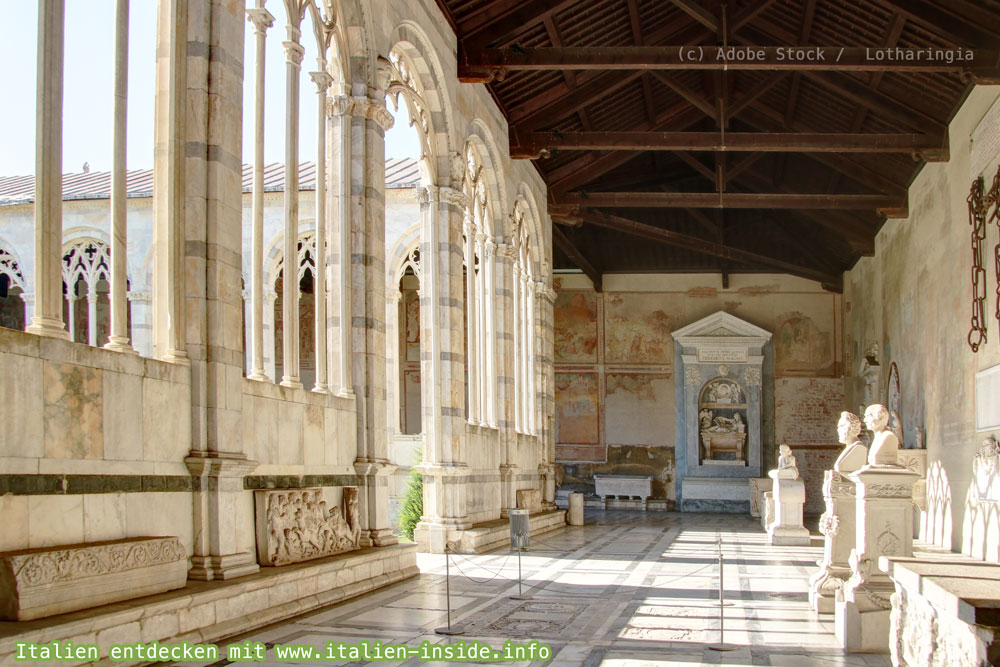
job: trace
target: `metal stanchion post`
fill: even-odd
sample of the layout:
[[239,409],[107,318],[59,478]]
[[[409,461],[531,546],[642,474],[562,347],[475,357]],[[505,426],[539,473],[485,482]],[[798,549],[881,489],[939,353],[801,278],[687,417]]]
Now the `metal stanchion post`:
[[451,624],[450,584],[450,555],[447,544],[445,548],[446,562],[446,596],[447,618],[447,626],[436,628],[434,633],[442,635],[459,635],[464,634],[464,630],[459,627],[453,628]]
[[716,651],[731,651],[736,650],[736,646],[727,646],[724,642],[724,608],[725,604],[724,597],[724,559],[721,547],[721,537],[719,543],[719,603],[720,625],[720,633],[719,644],[709,646],[710,649]]

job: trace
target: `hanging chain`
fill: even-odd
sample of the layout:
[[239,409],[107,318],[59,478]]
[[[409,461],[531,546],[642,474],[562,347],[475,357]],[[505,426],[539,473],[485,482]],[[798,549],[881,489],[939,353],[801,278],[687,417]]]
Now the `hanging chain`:
[[[972,273],[973,311],[968,341],[973,352],[977,352],[979,348],[987,339],[986,290],[986,274],[983,264],[983,245],[989,224],[995,222],[1000,230],[1000,165],[989,190],[985,192],[985,183],[983,177],[979,177],[974,180],[967,200],[969,209],[969,221],[973,228],[971,238],[973,260]],[[1000,322],[1000,241],[994,249],[996,288],[996,299],[995,316]]]
[[979,346],[987,341],[987,324],[984,311],[986,291],[985,278],[985,270],[983,266],[983,244],[986,228],[986,205],[984,195],[984,179],[980,176],[973,181],[970,193],[967,199],[969,211],[969,222],[972,226],[971,244],[973,260],[971,277],[972,281],[972,307],[971,328],[968,335],[968,342],[973,352],[978,352]]
[[[1000,231],[1000,165],[998,165],[997,172],[994,177],[993,182],[989,191],[986,195],[985,202],[987,209],[992,206],[993,210],[986,222],[987,226],[991,223],[995,222]],[[996,297],[995,317],[1000,321],[1000,239],[994,249]]]

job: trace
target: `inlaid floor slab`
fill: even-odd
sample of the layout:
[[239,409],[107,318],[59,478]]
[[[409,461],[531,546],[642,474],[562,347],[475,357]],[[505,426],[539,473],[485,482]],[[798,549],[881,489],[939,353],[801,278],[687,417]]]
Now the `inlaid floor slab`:
[[[535,639],[552,648],[549,660],[511,664],[600,667],[735,665],[885,667],[891,663],[886,655],[843,655],[833,635],[833,615],[814,615],[807,602],[808,579],[822,554],[822,544],[817,536],[810,547],[770,547],[757,521],[744,516],[617,511],[588,511],[586,526],[566,528],[540,536],[521,557],[522,593],[532,599],[511,600],[518,591],[518,558],[506,550],[480,555],[454,555],[450,560],[450,623],[466,634],[448,637],[433,632],[449,622],[444,556],[421,554],[418,559],[422,575],[355,600],[331,607],[237,638],[264,642],[273,661],[273,645],[310,644],[321,650],[330,641],[352,643],[364,640],[412,646],[478,641],[500,651],[507,640],[523,644]],[[720,549],[723,557],[725,601],[721,622],[719,601]],[[415,665],[424,663],[413,657],[406,661],[372,663],[380,665]],[[363,660],[323,661],[335,665],[365,665]],[[733,651],[711,650],[721,639]]]

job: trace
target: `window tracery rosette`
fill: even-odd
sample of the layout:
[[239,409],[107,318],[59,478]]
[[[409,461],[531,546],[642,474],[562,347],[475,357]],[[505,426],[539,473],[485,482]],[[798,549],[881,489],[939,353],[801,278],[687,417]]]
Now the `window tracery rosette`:
[[[301,281],[307,270],[315,277],[317,264],[316,261],[317,253],[315,232],[310,231],[301,235],[297,244],[298,256],[298,266],[297,277]],[[284,257],[278,259],[274,272],[275,277],[272,284],[283,271]]]
[[431,130],[430,117],[416,70],[409,58],[399,48],[393,48],[389,54],[386,74],[387,78],[386,95],[393,106],[394,111],[399,111],[399,99],[401,95],[407,108],[411,126],[417,130],[423,159],[431,156]]
[[70,292],[82,277],[89,290],[95,289],[98,281],[103,279],[110,282],[110,256],[108,247],[102,242],[95,240],[85,240],[74,243],[63,255],[62,277]]
[[19,264],[14,256],[3,248],[0,248],[0,275],[5,275],[8,277],[10,286],[18,287],[25,292],[25,286],[23,276]]

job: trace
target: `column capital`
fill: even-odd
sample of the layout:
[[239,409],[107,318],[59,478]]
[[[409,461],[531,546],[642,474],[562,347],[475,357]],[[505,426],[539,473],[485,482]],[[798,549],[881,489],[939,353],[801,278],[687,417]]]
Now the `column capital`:
[[467,212],[463,219],[463,232],[468,240],[473,241],[475,234],[475,227],[472,221],[472,217]]
[[19,295],[23,302],[28,303],[34,303],[35,299],[35,293],[22,293]]
[[304,54],[304,47],[298,42],[291,40],[287,40],[281,43],[283,44],[286,63],[293,65],[300,68]]
[[252,24],[256,35],[265,35],[267,29],[273,26],[275,18],[269,11],[262,7],[260,8],[251,8],[246,10],[248,21]]
[[360,115],[367,119],[375,121],[384,132],[392,128],[394,124],[394,119],[390,112],[385,107],[384,101],[380,102],[369,98],[354,98],[355,115]]
[[502,243],[497,244],[497,254],[502,257],[509,258],[514,258],[516,254],[514,246],[511,244],[500,242]]
[[269,303],[273,308],[273,304],[275,303],[278,296],[277,292],[274,290],[265,290],[264,296],[265,302]]
[[475,240],[477,247],[482,247],[487,237],[486,233],[478,232],[475,235]]
[[402,296],[402,292],[398,289],[390,288],[386,290],[386,298],[388,302],[393,303],[397,303],[401,300]]
[[314,72],[309,72],[310,78],[317,87],[317,92],[323,95],[333,82],[333,77],[325,71],[312,71]]
[[127,291],[127,297],[129,301],[143,302],[147,302],[151,301],[152,297],[150,292],[146,291]]
[[557,292],[550,287],[546,286],[539,292],[542,297],[544,297],[549,303],[554,304],[557,298]]
[[334,95],[329,101],[328,114],[332,116],[349,116],[353,115],[353,100],[349,96],[343,95]]
[[497,244],[491,239],[486,239],[484,246],[486,257],[489,258],[493,257],[497,248]]

